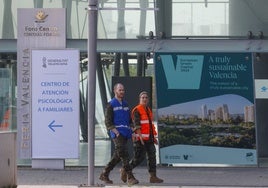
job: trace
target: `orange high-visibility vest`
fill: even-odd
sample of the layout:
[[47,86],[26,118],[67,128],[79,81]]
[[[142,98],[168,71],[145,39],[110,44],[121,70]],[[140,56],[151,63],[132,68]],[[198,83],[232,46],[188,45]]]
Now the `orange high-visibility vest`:
[[[140,115],[141,135],[143,140],[149,140],[150,132],[150,122],[151,120],[152,128],[152,132],[154,136],[154,138],[157,134],[155,127],[155,126],[152,121],[153,119],[152,111],[147,106],[147,113],[145,107],[143,105],[139,104],[132,110],[132,118],[134,122],[134,111],[136,110],[138,111]],[[135,130],[135,135],[134,135],[139,141],[140,139],[140,135]]]
[[2,121],[0,126],[2,130],[3,129],[7,129],[9,126],[10,110],[9,108],[5,113],[3,119],[3,121]]

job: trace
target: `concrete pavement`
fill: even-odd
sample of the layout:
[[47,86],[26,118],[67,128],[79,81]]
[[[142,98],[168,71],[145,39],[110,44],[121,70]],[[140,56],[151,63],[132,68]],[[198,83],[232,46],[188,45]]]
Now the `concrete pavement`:
[[[243,187],[268,187],[268,167],[158,167],[158,176],[164,179],[164,183],[158,184],[152,184],[148,183],[148,173],[146,167],[141,166],[134,169],[134,176],[141,182],[137,185],[132,186],[135,187],[152,187],[159,188],[164,187],[185,188],[208,187],[212,188],[216,187],[221,188],[229,187],[234,187],[238,188]],[[17,180],[18,188],[66,188],[89,187],[129,187],[121,181],[120,178],[119,167],[116,168],[111,172],[110,177],[115,183],[110,185],[105,185],[98,179],[99,175],[103,168],[99,167],[94,167],[94,185],[90,186],[88,184],[88,169],[85,167],[70,167],[63,170],[56,170],[34,169],[27,167],[18,167]]]

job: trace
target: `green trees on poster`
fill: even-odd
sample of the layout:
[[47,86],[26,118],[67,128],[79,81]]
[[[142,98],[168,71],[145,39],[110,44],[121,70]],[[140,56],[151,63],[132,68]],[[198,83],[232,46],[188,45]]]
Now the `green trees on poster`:
[[213,121],[202,120],[198,118],[192,118],[180,120],[176,120],[171,118],[166,117],[158,119],[159,135],[161,141],[160,144],[160,148],[178,144],[191,145],[213,146],[226,147],[239,148],[252,149],[256,148],[255,137],[255,127],[254,123],[250,122],[243,122],[241,118],[230,119],[225,122],[221,120],[217,120]]

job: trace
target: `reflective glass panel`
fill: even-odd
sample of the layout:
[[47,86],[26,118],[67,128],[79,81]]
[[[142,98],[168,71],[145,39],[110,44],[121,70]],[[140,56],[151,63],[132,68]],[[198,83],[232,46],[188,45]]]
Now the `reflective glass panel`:
[[228,30],[229,24],[229,1],[184,1],[174,0],[172,8],[172,36],[229,36]]
[[155,31],[154,16],[154,2],[151,0],[141,0],[143,1],[138,0],[124,1],[111,0],[104,3],[100,4],[100,14],[99,19],[101,19],[98,24],[102,23],[103,29],[101,30],[105,31],[105,35],[100,37],[100,32],[98,38],[106,38],[110,39],[121,38],[137,38],[140,36],[148,36],[149,31]]

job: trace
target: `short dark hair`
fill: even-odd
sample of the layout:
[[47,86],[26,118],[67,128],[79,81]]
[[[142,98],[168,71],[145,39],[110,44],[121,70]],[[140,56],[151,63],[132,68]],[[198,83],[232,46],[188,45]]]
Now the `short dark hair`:
[[122,85],[123,87],[125,86],[121,83],[117,83],[115,84],[113,89],[115,90],[119,85]]

